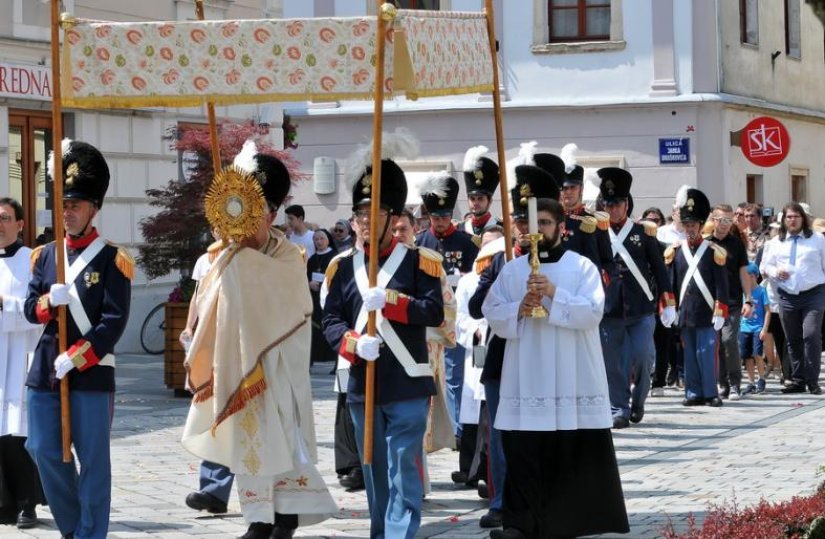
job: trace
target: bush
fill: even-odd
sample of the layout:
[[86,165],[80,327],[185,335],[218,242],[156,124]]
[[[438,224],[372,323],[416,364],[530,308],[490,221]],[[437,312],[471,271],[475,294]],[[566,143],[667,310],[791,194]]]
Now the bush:
[[[172,148],[195,156],[188,181],[171,180],[163,187],[146,191],[151,206],[159,209],[158,213],[143,219],[139,223],[145,243],[139,247],[138,262],[150,280],[177,271],[188,272],[212,240],[203,207],[203,196],[213,177],[211,154],[211,142],[207,126],[181,130]],[[219,127],[220,151],[223,167],[230,164],[248,138],[257,138],[258,128],[252,121],[242,124],[224,122]],[[264,141],[256,140],[259,152],[273,155],[282,160],[289,171],[293,182],[306,179],[298,170],[299,164],[289,153],[275,149]]]
[[682,532],[677,532],[672,521],[662,529],[662,534],[665,539],[812,539],[825,538],[825,491],[820,487],[814,495],[795,497],[786,501],[773,503],[762,499],[758,504],[740,510],[735,501],[721,505],[711,505],[701,526],[697,525],[695,517],[691,514],[687,519],[687,529]]

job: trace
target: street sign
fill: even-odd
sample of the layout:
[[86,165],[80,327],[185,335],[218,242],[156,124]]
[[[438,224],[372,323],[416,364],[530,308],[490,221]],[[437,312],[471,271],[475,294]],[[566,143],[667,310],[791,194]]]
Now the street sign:
[[745,157],[753,164],[763,167],[770,167],[780,164],[787,156],[790,149],[790,136],[784,125],[776,119],[769,117],[758,117],[748,123],[741,132],[740,147]]
[[659,156],[660,164],[690,164],[690,138],[659,138]]

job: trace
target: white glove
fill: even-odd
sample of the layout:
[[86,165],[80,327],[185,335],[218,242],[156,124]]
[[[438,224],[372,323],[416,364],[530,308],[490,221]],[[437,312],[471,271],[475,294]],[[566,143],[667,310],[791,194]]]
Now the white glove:
[[66,352],[62,353],[55,359],[54,364],[57,379],[63,379],[69,371],[76,367],[69,357]]
[[70,301],[70,297],[69,293],[70,285],[58,283],[51,284],[49,295],[49,302],[51,306],[68,305]]
[[665,327],[671,327],[675,323],[677,319],[677,315],[676,311],[675,306],[666,306],[663,310],[660,316],[661,323]]
[[386,303],[386,292],[384,288],[378,287],[374,287],[367,290],[362,297],[364,308],[368,311],[375,311],[383,309]]
[[359,337],[356,344],[356,355],[367,361],[374,361],[379,357],[380,351],[381,338],[377,336],[371,336],[366,334]]
[[722,316],[716,315],[712,317],[712,322],[714,330],[717,331],[721,330],[724,325],[726,319]]

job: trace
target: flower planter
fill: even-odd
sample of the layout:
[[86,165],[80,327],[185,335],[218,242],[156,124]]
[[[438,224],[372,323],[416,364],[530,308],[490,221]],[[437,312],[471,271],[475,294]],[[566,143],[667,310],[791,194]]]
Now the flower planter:
[[189,396],[185,388],[186,371],[184,366],[185,352],[178,338],[185,327],[188,314],[189,304],[167,302],[165,306],[165,337],[164,360],[164,382],[167,388],[173,389],[176,396]]

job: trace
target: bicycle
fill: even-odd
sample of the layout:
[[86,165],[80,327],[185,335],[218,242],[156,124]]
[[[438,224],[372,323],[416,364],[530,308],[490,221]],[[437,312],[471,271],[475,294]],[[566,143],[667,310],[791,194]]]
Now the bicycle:
[[140,335],[140,342],[142,347],[147,354],[156,355],[163,354],[165,347],[165,335],[166,331],[165,308],[165,303],[160,303],[153,308],[146,317],[142,325]]

